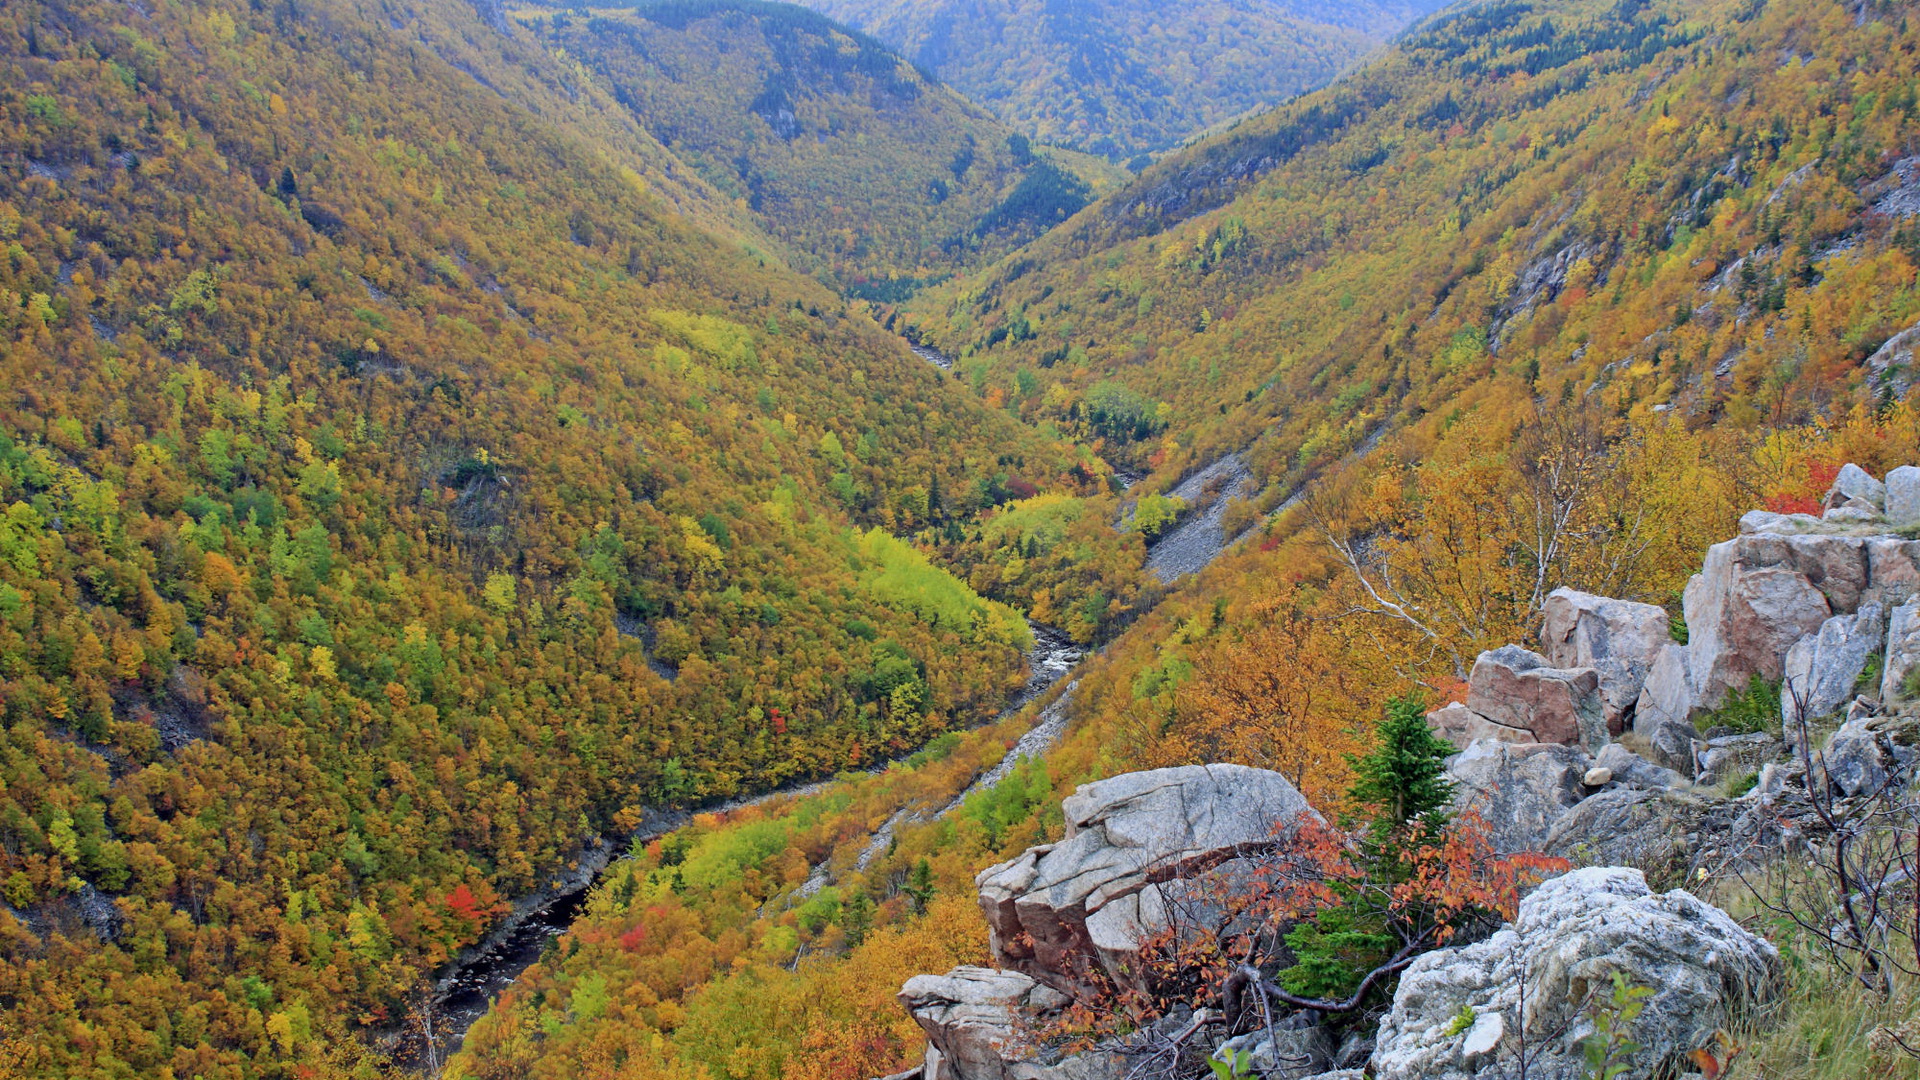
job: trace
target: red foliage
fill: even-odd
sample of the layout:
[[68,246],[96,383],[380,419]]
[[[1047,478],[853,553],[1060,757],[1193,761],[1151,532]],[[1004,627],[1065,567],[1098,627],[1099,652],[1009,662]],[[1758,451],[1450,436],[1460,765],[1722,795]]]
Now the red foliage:
[[1007,491],[1016,499],[1022,500],[1031,498],[1038,494],[1039,490],[1037,486],[1016,476],[1008,479],[1005,485]]
[[617,943],[624,952],[633,953],[639,951],[647,937],[645,924],[638,924],[618,936]]
[[769,709],[773,732],[778,735],[785,735],[787,731],[787,720],[776,706]]
[[1841,467],[1838,462],[1814,460],[1807,463],[1807,477],[1802,488],[1797,491],[1785,491],[1769,496],[1763,504],[1769,512],[1785,514],[1800,513],[1817,514],[1821,513],[1824,496],[1831,487]]
[[491,889],[482,884],[482,896],[478,896],[463,882],[450,891],[443,900],[445,907],[457,917],[475,927],[482,925],[492,916],[506,909],[507,905],[494,898]]

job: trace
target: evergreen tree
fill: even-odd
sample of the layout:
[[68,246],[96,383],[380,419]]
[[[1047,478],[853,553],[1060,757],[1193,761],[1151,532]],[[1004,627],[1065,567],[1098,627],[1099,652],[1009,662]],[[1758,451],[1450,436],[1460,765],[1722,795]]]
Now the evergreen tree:
[[902,890],[909,898],[912,910],[915,915],[924,915],[935,890],[930,862],[927,858],[922,857],[915,864],[910,874],[908,882]]
[[1452,783],[1445,775],[1445,761],[1456,749],[1433,733],[1426,718],[1424,702],[1415,694],[1391,699],[1386,706],[1373,751],[1352,760],[1357,778],[1350,793],[1356,803],[1374,808],[1373,826],[1376,834],[1390,832],[1416,820],[1440,813],[1452,797]]

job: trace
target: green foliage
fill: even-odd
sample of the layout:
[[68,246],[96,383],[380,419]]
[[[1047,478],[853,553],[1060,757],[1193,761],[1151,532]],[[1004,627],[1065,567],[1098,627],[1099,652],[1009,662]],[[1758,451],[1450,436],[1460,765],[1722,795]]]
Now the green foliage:
[[1143,495],[1135,504],[1131,526],[1145,537],[1152,538],[1176,521],[1185,508],[1185,499],[1157,494]]
[[1206,1061],[1215,1080],[1232,1080],[1236,1078],[1252,1076],[1254,1073],[1250,1051],[1243,1048],[1235,1051],[1231,1062],[1221,1061],[1218,1057],[1210,1056]]
[[987,848],[997,851],[1009,828],[1032,817],[1036,808],[1052,800],[1053,788],[1047,765],[1041,760],[1022,758],[999,784],[970,794],[960,809],[961,816],[977,825],[982,830]]
[[1469,1005],[1463,1005],[1454,1017],[1450,1020],[1445,1032],[1446,1036],[1450,1038],[1459,1036],[1471,1029],[1475,1022],[1476,1016],[1475,1010]]
[[1444,762],[1456,749],[1433,733],[1425,717],[1425,702],[1416,695],[1394,698],[1387,703],[1382,722],[1376,727],[1374,748],[1353,762],[1356,780],[1352,793],[1354,802],[1374,809],[1372,823],[1378,836],[1418,819],[1430,819],[1441,813],[1451,800],[1452,784],[1446,775]]
[[1781,721],[1781,685],[1754,675],[1742,692],[1730,695],[1719,708],[1696,719],[1695,725],[1700,730],[1723,727],[1740,734],[1777,731]]
[[1612,973],[1610,998],[1593,1004],[1593,1017],[1597,1031],[1580,1042],[1587,1080],[1615,1080],[1626,1073],[1629,1067],[1625,1060],[1642,1047],[1630,1037],[1632,1028],[1654,991],[1650,988],[1631,984],[1624,972],[1617,970]]
[[1379,913],[1334,906],[1291,929],[1284,939],[1297,958],[1296,963],[1280,972],[1279,981],[1284,988],[1297,995],[1340,1000],[1352,994],[1366,974],[1390,956],[1396,944]]
[[997,643],[1020,649],[1029,648],[1032,638],[1024,619],[1005,605],[983,599],[948,573],[934,566],[925,555],[909,544],[877,528],[863,533],[857,544],[862,565],[861,586],[884,603],[915,613],[936,627],[961,634],[968,639]]

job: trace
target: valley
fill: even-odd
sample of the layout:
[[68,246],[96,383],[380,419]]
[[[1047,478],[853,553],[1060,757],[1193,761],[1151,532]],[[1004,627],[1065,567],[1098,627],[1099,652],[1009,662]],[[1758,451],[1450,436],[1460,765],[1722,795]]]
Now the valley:
[[[0,1077],[701,1080],[980,1080],[925,1055],[954,1032],[903,981],[984,964],[1074,991],[1037,1036],[1053,1060],[1205,1013],[1180,1038],[1237,1029],[1218,959],[1179,953],[1132,989],[1022,951],[975,877],[1085,835],[1079,788],[1199,765],[1245,767],[1344,828],[1350,869],[1451,820],[1396,817],[1377,773],[1398,738],[1520,729],[1488,689],[1488,657],[1541,648],[1549,599],[1571,588],[1633,609],[1706,666],[1653,681],[1665,704],[1607,701],[1610,745],[1564,777],[1570,821],[1636,798],[1730,815],[1739,799],[1828,799],[1826,766],[1737,755],[1792,741],[1790,664],[1878,611],[1842,589],[1736,672],[1715,641],[1751,627],[1702,600],[1719,551],[1881,546],[1861,578],[1900,604],[1901,467],[1920,460],[1912,349],[1920,319],[1920,26],[1897,0],[1497,0],[1468,4],[1227,0],[1167,8],[1010,0],[650,0],[608,7],[459,0],[25,0],[0,15]],[[1727,1038],[1753,1050],[1724,1075],[1816,1080],[1916,1075],[1896,1036],[1919,999],[1905,974],[1869,986],[1765,904],[1787,903],[1693,857],[1631,866],[1654,891],[1691,886],[1792,956],[1773,1028],[1728,1016]],[[1389,918],[1352,896],[1304,890],[1303,972],[1269,954],[1251,978],[1313,1003],[1354,995],[1353,1018],[1318,1024],[1332,1047],[1381,1035],[1380,1069],[1418,1058],[1388,1023],[1401,969],[1361,982]],[[1859,669],[1841,687],[1878,727],[1817,737],[1903,777],[1911,687]],[[1521,916],[1518,887],[1472,877],[1507,864],[1451,833],[1450,863],[1427,870],[1471,895],[1466,944]],[[1530,737],[1491,783],[1522,799],[1569,747]],[[1605,844],[1561,847],[1575,887],[1640,856]],[[1423,743],[1408,757],[1465,782],[1496,766]],[[1212,1073],[1199,1042],[1167,1052],[1169,1080]],[[1834,560],[1793,570],[1831,593],[1850,571]],[[1635,819],[1650,851],[1684,828]]]

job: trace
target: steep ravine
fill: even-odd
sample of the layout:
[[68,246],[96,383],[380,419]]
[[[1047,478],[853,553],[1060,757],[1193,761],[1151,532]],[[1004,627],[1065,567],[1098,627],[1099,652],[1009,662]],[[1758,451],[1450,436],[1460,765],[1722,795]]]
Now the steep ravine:
[[[695,813],[723,814],[783,798],[800,798],[822,791],[835,782],[830,778],[693,808],[661,812],[618,846],[606,838],[582,853],[576,865],[554,887],[517,902],[514,913],[488,937],[455,961],[438,981],[433,1013],[434,1035],[441,1061],[458,1050],[468,1029],[487,1011],[493,1000],[539,958],[548,941],[566,933],[582,911],[592,886],[615,860],[615,853],[664,835],[684,826]],[[1028,657],[1030,676],[1000,717],[1011,715],[1046,693],[1072,672],[1086,653],[1064,633],[1051,627],[1031,623],[1035,643]],[[1017,758],[1045,752],[1065,729],[1068,691],[1050,704],[1001,765],[987,771],[958,798],[999,781]],[[424,1034],[410,1029],[402,1038],[398,1055],[404,1060],[424,1065],[427,1056]],[[897,814],[875,835],[882,851],[890,831],[902,818]],[[817,875],[818,885],[810,880],[802,890],[816,891],[831,879]],[[885,762],[873,771],[881,771],[893,763]]]

